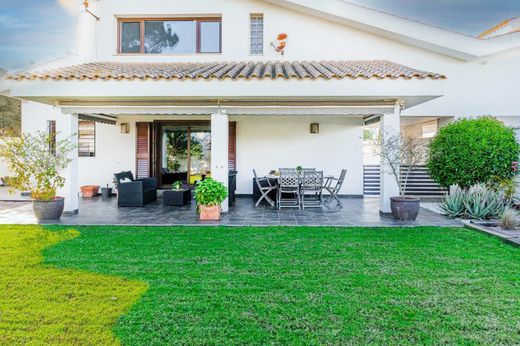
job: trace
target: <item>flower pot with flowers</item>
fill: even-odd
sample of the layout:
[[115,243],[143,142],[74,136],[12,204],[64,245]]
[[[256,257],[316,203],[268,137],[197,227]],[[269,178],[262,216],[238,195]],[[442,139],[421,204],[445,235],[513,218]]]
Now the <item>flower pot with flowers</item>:
[[221,217],[221,204],[226,198],[228,194],[226,187],[220,182],[208,177],[204,180],[199,182],[195,190],[195,198],[197,202],[197,209],[199,213],[199,219],[209,221],[218,221]]
[[60,175],[63,170],[67,168],[71,161],[69,154],[77,146],[68,138],[57,141],[55,135],[39,131],[35,134],[24,134],[19,137],[15,137],[5,141],[0,146],[0,156],[4,159],[13,175],[10,181],[10,190],[28,191],[33,199],[33,210],[38,220],[56,220],[60,218],[64,208],[64,198],[56,195],[57,190],[65,186],[65,178]]

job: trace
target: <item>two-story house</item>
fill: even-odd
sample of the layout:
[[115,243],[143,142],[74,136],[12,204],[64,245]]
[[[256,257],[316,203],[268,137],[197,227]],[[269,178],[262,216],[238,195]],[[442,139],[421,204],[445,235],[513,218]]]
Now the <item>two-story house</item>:
[[[520,123],[520,101],[516,86],[520,76],[520,31],[475,38],[338,0],[203,0],[191,1],[169,0],[91,0],[78,7],[77,54],[9,75],[11,95],[23,99],[23,132],[57,131],[61,138],[77,133],[79,148],[65,174],[67,185],[61,193],[66,197],[66,211],[77,211],[79,185],[110,184],[116,171],[131,170],[139,177],[154,176],[164,186],[178,179],[192,183],[206,173],[227,184],[228,169],[237,170],[237,194],[252,194],[252,169],[264,174],[280,167],[308,166],[323,169],[326,173],[337,175],[343,167],[349,171],[341,194],[362,196],[363,192],[363,126],[378,120],[383,132],[400,129],[421,135],[456,117],[492,114],[513,125]],[[381,176],[381,211],[389,212],[389,197],[398,193],[397,186],[383,169]]]

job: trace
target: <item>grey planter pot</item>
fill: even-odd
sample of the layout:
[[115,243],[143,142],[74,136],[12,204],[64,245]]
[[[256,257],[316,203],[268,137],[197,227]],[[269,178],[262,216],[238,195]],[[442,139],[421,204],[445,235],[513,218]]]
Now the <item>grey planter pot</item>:
[[392,215],[395,219],[404,220],[415,220],[418,215],[420,207],[420,199],[415,197],[391,197],[391,207]]
[[55,199],[49,201],[35,200],[33,202],[33,211],[35,215],[38,220],[59,220],[63,212],[64,208],[64,197],[55,197]]

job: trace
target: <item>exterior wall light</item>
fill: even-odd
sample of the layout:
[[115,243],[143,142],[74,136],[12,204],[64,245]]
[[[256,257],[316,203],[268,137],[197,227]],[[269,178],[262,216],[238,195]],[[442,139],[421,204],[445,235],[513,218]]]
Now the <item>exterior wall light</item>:
[[310,133],[313,134],[319,134],[319,123],[311,123],[310,126]]
[[121,123],[120,127],[121,127],[120,133],[121,132],[123,134],[128,134],[130,132],[130,128],[129,123]]

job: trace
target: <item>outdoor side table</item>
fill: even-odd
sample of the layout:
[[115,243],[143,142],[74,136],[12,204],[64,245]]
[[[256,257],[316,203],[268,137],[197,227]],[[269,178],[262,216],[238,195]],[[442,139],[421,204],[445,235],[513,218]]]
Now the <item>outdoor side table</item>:
[[163,191],[163,206],[181,206],[186,205],[191,203],[191,189],[174,189],[170,190]]

